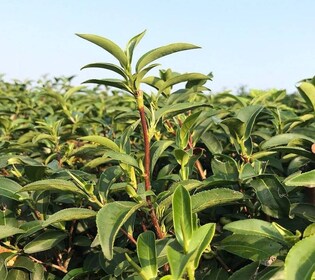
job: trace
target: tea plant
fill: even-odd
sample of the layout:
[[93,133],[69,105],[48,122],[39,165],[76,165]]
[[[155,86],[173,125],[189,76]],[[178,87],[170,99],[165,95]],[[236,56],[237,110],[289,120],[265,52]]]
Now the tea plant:
[[[0,279],[241,279],[312,279],[315,268],[314,232],[315,210],[313,188],[315,184],[314,162],[315,158],[315,78],[303,80],[297,84],[298,94],[287,95],[284,90],[252,91],[235,95],[229,93],[211,94],[207,84],[213,76],[196,73],[177,73],[170,69],[157,71],[158,75],[150,76],[151,70],[160,66],[155,62],[160,58],[177,52],[199,48],[193,44],[177,43],[156,48],[140,56],[137,62],[133,64],[134,50],[144,35],[144,31],[128,41],[125,50],[106,38],[89,34],[77,34],[82,38],[99,46],[116,59],[118,64],[100,62],[88,64],[84,69],[95,67],[109,71],[119,78],[93,79],[86,81],[98,85],[93,88],[71,86],[72,77],[62,77],[51,80],[43,79],[37,82],[0,82],[1,99],[0,114],[0,197],[1,201],[0,224]],[[144,85],[153,89],[149,92],[143,91]]]

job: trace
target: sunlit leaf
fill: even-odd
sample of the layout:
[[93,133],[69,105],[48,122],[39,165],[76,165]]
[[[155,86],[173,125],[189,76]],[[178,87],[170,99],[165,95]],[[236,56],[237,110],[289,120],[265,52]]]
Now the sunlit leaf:
[[315,235],[311,235],[296,243],[291,249],[286,257],[285,262],[284,268],[285,270],[286,280],[307,279],[311,279],[312,274],[315,270],[315,249],[314,251],[315,243]]
[[68,209],[63,209],[57,212],[50,216],[43,222],[42,227],[46,227],[51,224],[63,221],[69,221],[85,219],[90,218],[96,216],[96,212],[92,210],[88,209],[80,208],[66,208]]
[[138,72],[151,62],[160,58],[164,56],[166,56],[176,52],[193,49],[200,48],[200,47],[191,44],[185,43],[174,43],[165,46],[159,47],[148,52],[141,56],[136,65],[136,71]]
[[114,56],[120,63],[123,67],[126,67],[128,63],[126,55],[120,47],[110,40],[106,38],[97,35],[89,34],[75,34],[78,36],[99,46]]

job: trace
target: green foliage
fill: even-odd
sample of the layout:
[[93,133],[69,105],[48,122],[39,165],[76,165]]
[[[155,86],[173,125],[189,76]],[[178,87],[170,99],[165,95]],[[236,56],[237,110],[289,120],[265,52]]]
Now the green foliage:
[[[96,35],[77,34],[82,38],[100,47],[115,58],[117,64],[103,62],[87,64],[83,69],[98,68],[110,71],[120,78],[89,79],[96,87],[71,86],[72,77],[44,78],[36,82],[26,81],[0,82],[0,279],[7,279],[224,279],[312,279],[314,271],[314,233],[315,213],[314,186],[315,148],[314,79],[305,79],[297,85],[298,93],[289,95],[282,90],[253,90],[235,95],[228,92],[211,94],[206,85],[212,78],[211,74],[181,73],[160,69],[154,77],[148,73],[159,66],[155,62],[160,58],[177,52],[199,48],[193,44],[177,43],[156,48],[143,54],[137,61],[133,62],[135,48],[144,36],[143,32],[130,39],[124,50],[110,40]],[[143,85],[149,85],[153,91],[143,91]]]

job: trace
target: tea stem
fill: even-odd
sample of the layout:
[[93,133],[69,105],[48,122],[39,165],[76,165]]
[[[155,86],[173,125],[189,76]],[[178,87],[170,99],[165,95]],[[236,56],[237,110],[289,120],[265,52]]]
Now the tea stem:
[[[144,108],[143,92],[141,90],[137,90],[135,95],[140,116],[142,130],[144,143],[144,177],[145,189],[147,192],[151,190],[150,175],[150,143],[147,123]],[[152,198],[148,195],[146,199],[149,209],[151,220],[156,231],[156,233],[159,239],[163,239],[164,235],[159,224],[151,199]]]

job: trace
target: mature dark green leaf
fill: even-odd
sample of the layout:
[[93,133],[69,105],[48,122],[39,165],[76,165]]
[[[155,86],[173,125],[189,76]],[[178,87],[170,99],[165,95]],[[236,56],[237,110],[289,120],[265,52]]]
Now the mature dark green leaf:
[[214,155],[214,156],[211,161],[211,168],[213,173],[215,177],[228,180],[237,180],[239,176],[239,173],[237,164],[235,160],[231,157],[224,155]]
[[254,275],[257,275],[259,266],[260,265],[259,262],[253,262],[249,264],[244,266],[232,274],[228,279],[229,280],[233,280],[250,279],[254,278]]
[[171,140],[159,140],[161,141],[157,141],[152,144],[150,149],[151,165],[151,173],[152,173],[157,162],[160,157],[167,148],[175,142]]
[[217,189],[213,189],[199,192],[191,196],[192,202],[192,209],[193,213],[196,213],[208,208],[213,207],[219,205],[227,204],[235,202],[244,198],[244,195],[240,192],[225,188],[219,188]]
[[65,221],[69,221],[85,219],[90,218],[96,216],[97,213],[94,211],[89,209],[79,208],[66,208],[68,209],[63,209],[57,212],[50,216],[43,222],[42,227],[46,227],[54,223]]
[[120,166],[110,166],[112,167],[108,167],[105,171],[104,170],[100,177],[97,184],[98,188],[97,188],[104,201],[107,201],[108,199],[109,192],[111,187],[121,175],[122,175],[123,171]]
[[4,177],[0,177],[0,195],[18,201],[21,199],[29,198],[28,197],[28,195],[24,193],[16,193],[23,188],[22,187],[22,186],[14,181],[10,179]]
[[275,227],[270,223],[262,220],[254,219],[249,219],[247,220],[240,220],[232,222],[224,226],[224,229],[227,230],[231,231],[236,234],[253,235],[255,235],[269,238],[277,242],[282,243],[286,243],[283,237]]
[[23,249],[25,253],[30,254],[31,254],[48,250],[54,247],[68,236],[68,234],[67,233],[55,230],[47,230],[25,245]]
[[255,122],[258,115],[263,109],[263,107],[259,105],[249,105],[251,106],[247,106],[238,111],[236,117],[245,123],[245,127],[244,140],[247,140],[250,136]]
[[243,139],[246,131],[246,124],[242,121],[240,119],[233,117],[232,117],[224,119],[221,123],[221,125],[223,125],[227,127],[231,137],[232,137],[235,139]]
[[279,251],[282,247],[280,244],[268,238],[260,236],[254,235],[233,234],[233,235],[227,237],[220,242],[219,248],[244,258],[249,259],[253,261],[265,261],[269,259],[272,255],[278,255]]
[[126,91],[133,94],[133,93],[132,89],[129,88],[123,80],[115,79],[90,79],[83,82],[84,83],[92,83],[106,86],[113,87]]
[[155,113],[155,119],[157,123],[160,119],[161,118],[168,114],[172,116],[179,114],[186,111],[201,107],[205,107],[210,106],[202,102],[196,102],[192,103],[181,103],[163,106],[163,108],[158,109]]
[[289,213],[290,208],[290,204],[287,193],[284,187],[281,183],[275,176],[271,175],[261,175],[249,183],[255,190],[257,197],[262,205],[262,209],[266,214],[276,218],[287,217]]
[[308,220],[311,222],[315,222],[315,205],[311,204],[303,203],[295,203],[291,205],[290,216],[292,217],[296,216],[307,219]]
[[100,68],[110,70],[120,75],[126,80],[128,79],[128,78],[123,68],[120,67],[114,64],[110,63],[90,63],[92,64],[88,64],[82,67],[81,70],[83,69],[90,68]]
[[20,190],[17,192],[36,191],[41,191],[56,190],[84,194],[84,192],[78,187],[73,183],[70,181],[63,180],[59,179],[48,179],[46,180],[42,180],[38,181],[28,184],[25,186]]
[[71,280],[80,279],[77,277],[83,277],[86,273],[87,275],[87,271],[82,267],[78,268],[75,268],[71,270],[68,272],[67,273],[62,279],[63,280]]
[[107,204],[97,213],[96,222],[102,251],[106,259],[111,260],[113,257],[113,252],[114,242],[116,238],[117,234],[119,230],[128,219],[139,209],[145,205],[132,202],[128,201],[116,201]]
[[29,280],[29,273],[24,271],[25,270],[17,269],[11,269],[8,274],[6,279],[9,280],[14,279],[25,280]]
[[286,145],[291,141],[295,139],[305,139],[311,141],[315,141],[315,139],[313,139],[305,135],[296,133],[287,133],[283,134],[278,134],[272,137],[265,141],[261,144],[261,149],[265,150],[268,149],[278,146],[281,146]]

